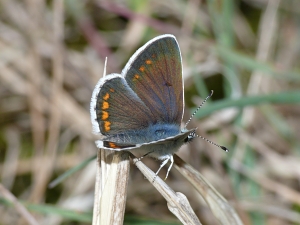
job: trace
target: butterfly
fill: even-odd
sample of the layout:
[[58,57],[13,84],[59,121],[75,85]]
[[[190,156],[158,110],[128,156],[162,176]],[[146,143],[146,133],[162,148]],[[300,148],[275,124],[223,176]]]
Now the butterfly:
[[121,74],[114,73],[101,78],[98,82],[92,94],[90,109],[93,132],[101,136],[96,142],[97,147],[109,150],[139,152],[161,160],[162,162],[156,174],[157,175],[163,166],[169,161],[171,162],[166,175],[166,179],[174,162],[173,155],[183,144],[191,141],[197,136],[194,129],[181,129],[181,125],[184,109],[184,90],[182,72],[182,63],[181,54],[177,40],[173,35],[165,34],[152,39],[134,53],[127,63]]

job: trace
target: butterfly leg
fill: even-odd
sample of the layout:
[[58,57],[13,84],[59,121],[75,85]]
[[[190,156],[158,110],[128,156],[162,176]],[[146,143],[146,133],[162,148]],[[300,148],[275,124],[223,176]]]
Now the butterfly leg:
[[164,180],[166,180],[170,171],[172,167],[174,162],[173,155],[171,155],[169,159],[170,159],[171,163],[169,167],[168,168],[166,176]]
[[153,181],[154,182],[156,178],[158,175],[158,174],[162,168],[166,165],[170,158],[166,158],[160,165],[160,166],[158,170],[155,174]]
[[154,152],[155,151],[151,151],[138,158],[138,161],[140,161],[145,157]]

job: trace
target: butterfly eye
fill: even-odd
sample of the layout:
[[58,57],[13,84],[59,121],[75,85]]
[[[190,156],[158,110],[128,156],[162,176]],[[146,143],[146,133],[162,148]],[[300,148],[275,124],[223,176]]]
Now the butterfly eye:
[[196,137],[196,135],[195,131],[193,131],[185,138],[184,142],[187,142],[185,143],[190,142]]

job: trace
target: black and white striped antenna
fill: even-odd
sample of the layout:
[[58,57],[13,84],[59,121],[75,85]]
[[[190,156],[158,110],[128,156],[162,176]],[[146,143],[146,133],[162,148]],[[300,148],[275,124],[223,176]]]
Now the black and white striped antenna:
[[[213,94],[213,90],[212,89],[210,95],[205,98],[204,100],[197,108],[191,116],[187,122],[184,127],[185,130],[188,124],[189,124],[191,120],[198,111],[204,104]],[[230,151],[224,146],[219,145],[209,140],[208,139],[197,134],[194,135],[197,137],[199,137],[211,144],[216,146],[220,148],[226,152]]]
[[197,134],[195,134],[197,138],[198,137],[199,137],[211,144],[216,146],[220,148],[226,152],[229,152],[229,149],[224,146],[219,145],[209,140],[208,139]]
[[198,111],[204,104],[213,94],[213,90],[212,89],[210,95],[205,98],[205,99],[198,107],[194,112],[186,123],[184,127],[186,130],[187,125],[189,124],[191,120]]

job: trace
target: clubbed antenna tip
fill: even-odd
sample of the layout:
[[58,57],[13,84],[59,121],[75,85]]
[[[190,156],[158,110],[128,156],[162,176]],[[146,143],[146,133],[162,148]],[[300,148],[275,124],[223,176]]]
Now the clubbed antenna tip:
[[229,149],[224,146],[220,146],[220,148],[224,150],[225,152],[229,152]]
[[195,136],[199,137],[213,145],[214,145],[220,148],[226,152],[229,152],[228,148],[225,147],[217,144],[202,136],[198,135]]

